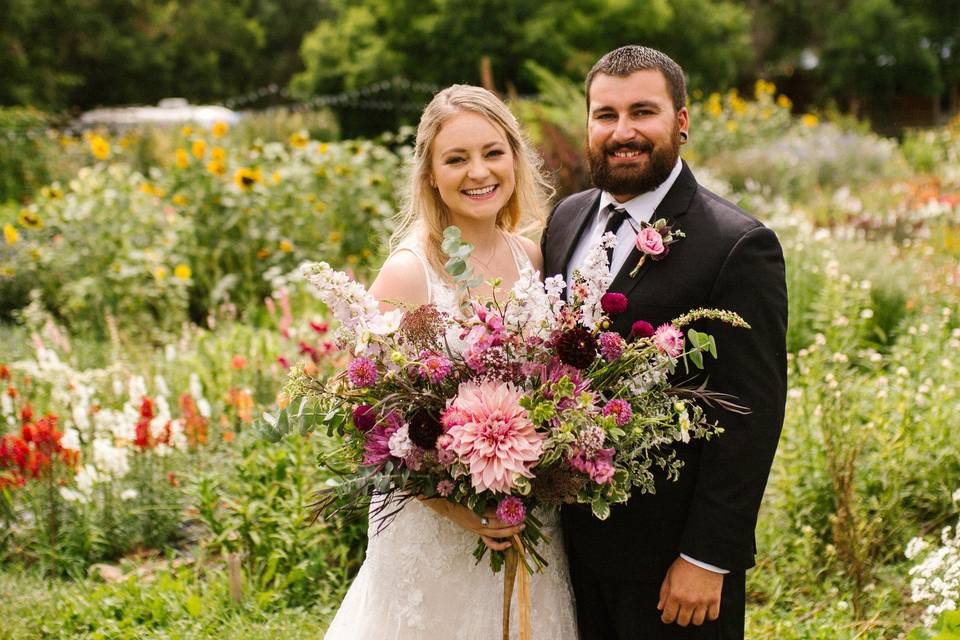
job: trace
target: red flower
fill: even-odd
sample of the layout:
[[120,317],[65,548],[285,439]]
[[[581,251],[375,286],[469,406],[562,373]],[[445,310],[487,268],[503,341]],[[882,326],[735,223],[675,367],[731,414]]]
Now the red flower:
[[175,473],[171,471],[168,473],[167,478],[171,486],[175,487],[179,486],[179,481]]
[[5,365],[0,365],[0,380],[10,380],[11,376],[9,368]]
[[277,359],[277,362],[285,369],[289,369],[290,365],[288,360],[284,357],[280,355]]
[[6,392],[9,397],[13,399],[17,397],[18,393],[16,389],[16,388],[9,384]]
[[324,334],[328,331],[329,327],[328,323],[324,322],[309,322],[309,327],[319,334]]
[[642,320],[638,320],[633,323],[631,327],[630,337],[635,339],[642,338],[648,338],[654,335],[654,328],[649,322]]
[[300,353],[304,355],[308,355],[314,363],[318,362],[320,358],[320,354],[315,348],[303,341],[299,342],[299,349]]
[[141,402],[140,414],[142,418],[151,419],[154,417],[153,407],[153,403],[148,397],[144,397],[142,403]]
[[32,422],[33,418],[33,411],[31,405],[29,403],[25,404],[21,411],[20,417],[21,419],[21,423],[27,423]]
[[601,298],[601,307],[604,312],[610,314],[618,314],[626,311],[628,300],[624,294],[616,292],[607,292]]
[[235,369],[239,370],[244,368],[247,363],[243,357],[239,355],[234,355],[231,362],[231,366]]

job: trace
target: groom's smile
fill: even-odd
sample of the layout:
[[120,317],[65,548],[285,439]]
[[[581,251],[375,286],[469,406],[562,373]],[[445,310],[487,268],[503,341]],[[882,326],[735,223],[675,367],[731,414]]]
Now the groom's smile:
[[687,130],[687,112],[685,107],[675,108],[663,74],[655,70],[642,70],[623,77],[613,76],[601,73],[594,78],[589,89],[588,135],[587,149],[591,175],[595,185],[623,201],[656,188],[670,174],[679,155],[680,132]]

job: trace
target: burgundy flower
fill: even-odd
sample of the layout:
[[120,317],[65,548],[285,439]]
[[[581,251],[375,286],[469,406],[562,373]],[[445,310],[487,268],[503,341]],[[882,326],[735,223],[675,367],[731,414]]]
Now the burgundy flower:
[[437,415],[431,410],[424,408],[418,408],[409,418],[409,436],[411,441],[420,448],[426,450],[432,450],[436,445],[437,439],[443,432],[443,428]]
[[624,294],[616,292],[607,292],[601,298],[601,307],[604,312],[608,314],[618,314],[627,310],[627,299]]
[[584,369],[590,366],[596,358],[597,346],[597,340],[590,331],[583,327],[577,326],[562,333],[556,341],[557,354],[562,362],[580,369]]
[[356,406],[353,410],[352,417],[355,427],[362,432],[368,431],[375,426],[377,419],[376,413],[372,406],[364,404]]
[[642,320],[638,320],[633,323],[631,327],[630,337],[634,339],[648,338],[654,335],[654,327],[649,322]]

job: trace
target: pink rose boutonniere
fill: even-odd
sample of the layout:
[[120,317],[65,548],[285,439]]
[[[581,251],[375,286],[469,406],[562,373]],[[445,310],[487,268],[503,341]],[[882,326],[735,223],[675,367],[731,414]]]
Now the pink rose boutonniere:
[[648,258],[657,261],[663,260],[668,254],[670,250],[670,246],[686,235],[683,232],[668,225],[666,219],[661,218],[651,223],[643,222],[635,241],[636,248],[641,252],[641,256],[637,264],[630,273],[630,277],[635,277]]

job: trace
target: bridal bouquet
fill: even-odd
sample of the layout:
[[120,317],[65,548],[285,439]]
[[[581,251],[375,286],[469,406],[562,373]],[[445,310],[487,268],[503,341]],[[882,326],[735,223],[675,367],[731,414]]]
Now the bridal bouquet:
[[[319,379],[311,369],[294,369],[284,391],[288,404],[277,416],[264,415],[266,432],[279,438],[297,426],[304,433],[322,426],[340,444],[322,460],[341,480],[320,493],[318,516],[348,509],[366,510],[375,494],[381,527],[412,497],[441,498],[463,504],[481,514],[491,507],[506,524],[526,524],[516,545],[528,570],[543,566],[536,547],[543,534],[536,512],[568,502],[588,504],[597,518],[607,519],[612,504],[627,502],[632,492],[651,492],[657,472],[675,478],[681,470],[669,444],[718,435],[723,429],[705,418],[702,403],[720,403],[737,411],[728,398],[703,389],[671,385],[670,376],[678,367],[702,367],[705,354],[717,355],[713,338],[687,326],[705,317],[748,328],[740,316],[726,311],[696,310],[656,328],[638,320],[627,340],[608,329],[611,317],[626,310],[626,297],[606,291],[611,280],[606,261],[606,248],[615,241],[610,233],[590,252],[565,301],[561,276],[540,281],[537,272],[525,269],[510,291],[487,302],[464,297],[463,312],[454,317],[431,305],[381,312],[377,301],[360,284],[322,262],[302,265],[301,271],[339,323],[335,339],[353,356],[348,366],[330,379]],[[448,271],[464,292],[477,283],[465,265],[471,247],[461,242],[456,227],[444,234]],[[502,568],[504,553],[491,553],[493,570]],[[487,548],[480,542],[477,549],[478,561]]]

